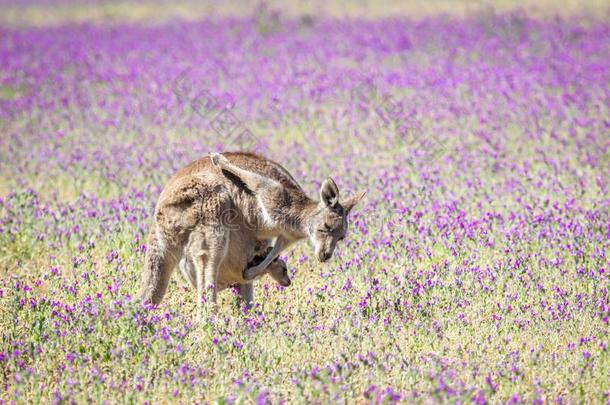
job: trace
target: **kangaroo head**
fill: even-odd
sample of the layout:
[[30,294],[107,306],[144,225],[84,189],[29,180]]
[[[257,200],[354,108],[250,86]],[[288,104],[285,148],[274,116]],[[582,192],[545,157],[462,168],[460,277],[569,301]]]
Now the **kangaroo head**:
[[317,259],[321,262],[324,262],[331,258],[338,241],[344,239],[346,235],[348,227],[347,217],[352,208],[363,198],[365,192],[359,193],[343,201],[340,201],[339,189],[333,179],[328,177],[323,183],[320,189],[320,201],[317,209],[309,221],[309,237],[314,246]]
[[267,271],[276,282],[284,287],[289,287],[291,284],[291,280],[288,274],[286,262],[278,258],[271,263],[267,268]]

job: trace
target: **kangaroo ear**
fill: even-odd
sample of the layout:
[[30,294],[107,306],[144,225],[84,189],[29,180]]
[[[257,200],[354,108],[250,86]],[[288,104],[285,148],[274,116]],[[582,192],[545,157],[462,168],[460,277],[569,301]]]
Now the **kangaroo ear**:
[[334,207],[338,203],[339,199],[339,190],[336,184],[333,179],[329,177],[323,183],[320,189],[320,199],[326,206],[330,207]]
[[349,213],[354,206],[366,195],[366,191],[362,191],[362,192],[356,194],[350,197],[342,203],[343,206],[348,213]]

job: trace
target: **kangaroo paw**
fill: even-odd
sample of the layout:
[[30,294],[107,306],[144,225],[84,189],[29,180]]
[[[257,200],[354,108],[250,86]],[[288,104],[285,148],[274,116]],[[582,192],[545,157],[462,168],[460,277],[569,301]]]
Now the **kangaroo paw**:
[[253,267],[249,268],[248,268],[243,271],[243,276],[244,280],[253,280],[257,278],[257,277],[261,275],[261,270],[258,265]]
[[254,279],[253,275],[251,270],[254,268],[248,268],[244,270],[242,275],[244,279],[245,280],[250,281]]

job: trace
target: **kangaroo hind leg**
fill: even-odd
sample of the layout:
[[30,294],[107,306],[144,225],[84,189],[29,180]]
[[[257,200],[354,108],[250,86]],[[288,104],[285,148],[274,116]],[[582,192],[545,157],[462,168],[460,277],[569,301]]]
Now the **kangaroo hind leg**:
[[191,243],[189,249],[189,255],[192,261],[195,271],[196,279],[197,301],[197,320],[202,321],[203,301],[205,297],[205,305],[206,313],[215,309],[217,293],[217,281],[219,268],[227,252],[228,244],[228,234],[218,227],[206,227],[198,230]]
[[184,279],[190,286],[196,290],[196,275],[195,271],[194,266],[190,258],[185,255],[180,259],[178,266],[182,275]]

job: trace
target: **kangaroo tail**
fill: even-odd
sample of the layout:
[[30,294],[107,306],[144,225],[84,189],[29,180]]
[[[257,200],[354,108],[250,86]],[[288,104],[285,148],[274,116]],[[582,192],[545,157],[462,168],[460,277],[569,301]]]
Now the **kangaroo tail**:
[[176,257],[167,245],[164,237],[158,230],[157,225],[153,223],[148,236],[148,241],[142,278],[142,284],[141,289],[138,295],[138,299],[143,302],[156,305],[160,303],[164,296],[173,270],[176,264]]

